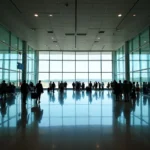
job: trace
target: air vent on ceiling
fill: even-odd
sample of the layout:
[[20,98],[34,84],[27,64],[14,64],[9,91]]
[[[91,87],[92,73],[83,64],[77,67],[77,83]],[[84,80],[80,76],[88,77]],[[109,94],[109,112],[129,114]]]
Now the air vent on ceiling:
[[53,33],[53,31],[47,31],[47,33]]
[[99,31],[99,33],[105,33],[105,31]]
[[77,33],[78,36],[86,36],[88,34],[84,33]]
[[53,41],[53,43],[57,43],[57,41]]
[[98,43],[100,41],[94,41],[94,43]]
[[67,33],[64,35],[69,36],[74,36],[76,34],[72,33]]

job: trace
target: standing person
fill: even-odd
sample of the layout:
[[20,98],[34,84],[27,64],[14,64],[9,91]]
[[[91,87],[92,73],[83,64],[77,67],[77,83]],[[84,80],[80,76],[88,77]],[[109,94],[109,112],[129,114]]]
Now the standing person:
[[136,92],[138,93],[140,89],[139,87],[139,83],[137,81],[136,86]]
[[55,83],[53,81],[52,85],[52,89],[54,94],[55,87]]
[[85,88],[85,85],[83,81],[82,83],[82,90],[86,89]]
[[92,85],[91,80],[89,84],[90,92],[92,89]]
[[27,94],[28,96],[29,87],[25,80],[24,80],[21,86],[22,100],[24,104],[26,104]]
[[43,93],[43,87],[40,80],[38,81],[40,82],[36,84],[37,96],[40,103],[41,94]]
[[4,79],[1,85],[1,90],[2,98],[4,95],[4,99],[6,99],[7,86],[7,83],[6,85],[5,81]]
[[72,83],[73,89],[74,91],[75,89],[75,83],[74,82]]

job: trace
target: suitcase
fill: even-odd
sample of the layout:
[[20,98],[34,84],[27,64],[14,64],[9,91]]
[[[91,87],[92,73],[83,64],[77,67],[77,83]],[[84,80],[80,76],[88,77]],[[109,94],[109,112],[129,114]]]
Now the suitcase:
[[31,99],[37,99],[38,97],[37,93],[31,93]]

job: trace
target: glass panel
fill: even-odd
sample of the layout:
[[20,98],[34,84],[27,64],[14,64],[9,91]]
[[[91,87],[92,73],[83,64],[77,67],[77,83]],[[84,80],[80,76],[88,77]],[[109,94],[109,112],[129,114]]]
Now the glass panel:
[[139,60],[139,51],[137,51],[132,54],[133,56],[133,60]]
[[88,61],[76,61],[76,72],[88,72]]
[[148,67],[148,61],[140,61],[141,65],[141,69],[147,69]]
[[88,60],[88,52],[77,52],[76,55],[76,60]]
[[50,72],[62,72],[62,61],[50,61]]
[[75,61],[63,61],[63,72],[75,72]]
[[140,70],[139,61],[133,61],[133,71]]
[[138,36],[134,38],[133,41],[133,50],[137,49],[138,47],[139,49],[139,36]]
[[18,47],[18,38],[12,34],[11,35],[11,47],[15,48],[16,50]]
[[4,67],[5,69],[9,69],[9,62],[10,61],[6,60],[4,62]]
[[50,52],[50,60],[62,60],[62,52]]
[[1,26],[0,27],[0,40],[5,43],[9,44],[9,32],[6,30]]
[[19,39],[19,50],[22,51],[23,49],[23,44],[21,39]]
[[112,61],[102,61],[102,72],[112,72]]
[[72,83],[75,82],[75,73],[63,73],[63,82],[67,81],[65,82],[67,82],[67,86],[68,88],[72,88]]
[[63,60],[75,60],[75,52],[63,52]]
[[39,72],[49,72],[49,61],[39,61]]
[[55,82],[56,88],[58,88],[58,82],[61,82],[62,80],[62,73],[50,73],[50,81]]
[[137,73],[133,73],[133,81],[136,82],[140,82],[140,73],[138,71]]
[[17,70],[17,60],[11,60],[10,67],[11,70]]
[[89,72],[100,72],[101,68],[100,63],[100,61],[89,61]]
[[10,73],[10,82],[13,82],[16,86],[17,84],[17,72],[15,73]]
[[16,59],[17,61],[18,56],[17,51],[11,50],[10,59]]
[[147,29],[147,30],[140,34],[140,45],[143,45],[149,42],[149,29]]
[[143,70],[145,71],[141,72],[141,82],[148,82],[148,74],[147,70]]
[[89,81],[93,82],[98,81],[96,82],[101,82],[101,74],[99,73],[89,73]]
[[102,56],[102,60],[112,60],[112,53],[110,52],[106,52],[104,53],[103,51]]
[[76,73],[76,81],[83,82],[84,82],[86,87],[88,84],[88,73]]
[[3,60],[0,60],[0,68],[4,67],[3,66]]
[[89,52],[89,60],[100,60],[100,52]]
[[106,87],[108,82],[111,82],[112,80],[112,73],[102,73],[102,82],[104,82],[104,87]]
[[47,88],[49,85],[49,73],[39,73],[39,80],[41,80],[41,84],[42,83],[44,88]]
[[49,52],[39,52],[39,60],[49,60]]

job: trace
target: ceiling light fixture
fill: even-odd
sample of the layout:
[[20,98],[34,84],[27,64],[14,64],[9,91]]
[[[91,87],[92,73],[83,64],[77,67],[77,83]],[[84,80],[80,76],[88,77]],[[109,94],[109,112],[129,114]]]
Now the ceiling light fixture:
[[100,37],[98,37],[98,40],[100,40]]
[[40,16],[38,14],[34,14],[35,18],[36,17]]
[[137,14],[133,14],[133,17],[137,16],[135,15]]
[[50,14],[48,15],[51,17],[54,15]]
[[118,14],[118,17],[122,17],[122,14]]
[[53,36],[52,39],[54,39]]

